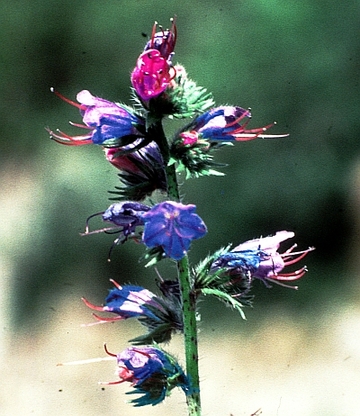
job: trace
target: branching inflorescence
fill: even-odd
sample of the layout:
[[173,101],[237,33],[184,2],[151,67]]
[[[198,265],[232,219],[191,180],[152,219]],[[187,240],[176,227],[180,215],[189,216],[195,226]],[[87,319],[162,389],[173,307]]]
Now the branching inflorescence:
[[[69,123],[84,130],[86,134],[71,136],[62,132],[48,130],[52,139],[59,143],[72,146],[95,144],[102,147],[106,158],[118,171],[120,185],[111,194],[116,202],[88,218],[84,235],[103,232],[117,235],[112,247],[130,240],[143,245],[147,268],[165,260],[176,262],[178,275],[171,279],[160,279],[158,285],[162,295],[157,295],[140,286],[114,284],[102,306],[93,305],[88,299],[83,299],[86,306],[95,311],[94,316],[97,323],[135,318],[147,329],[146,333],[131,340],[132,345],[120,354],[106,353],[117,358],[117,380],[105,384],[116,384],[129,381],[138,397],[132,401],[135,406],[154,405],[162,401],[174,387],[179,387],[185,394],[189,415],[201,415],[201,409],[198,364],[196,314],[198,299],[202,296],[212,295],[238,311],[244,317],[243,307],[252,303],[251,286],[256,279],[261,280],[268,288],[272,282],[289,287],[285,283],[301,278],[307,271],[305,265],[294,271],[283,271],[289,266],[303,259],[313,248],[295,251],[296,244],[282,252],[278,252],[281,242],[294,237],[294,232],[280,231],[272,236],[250,240],[235,247],[227,246],[208,256],[193,267],[189,266],[188,255],[192,242],[205,236],[208,228],[196,211],[196,206],[180,200],[177,173],[184,172],[187,178],[224,174],[214,169],[222,166],[214,161],[214,152],[227,145],[261,138],[268,139],[280,138],[288,135],[268,135],[267,131],[274,123],[260,128],[247,128],[251,118],[250,110],[235,106],[214,106],[212,95],[189,78],[183,66],[173,63],[177,32],[175,19],[171,19],[171,28],[165,30],[155,22],[151,35],[131,74],[132,93],[136,105],[132,107],[98,98],[85,89],[77,94],[77,103],[52,90],[57,96],[80,110],[83,124]],[[174,333],[182,333],[184,337],[186,369],[182,368],[175,358],[160,347],[160,343],[169,342]],[[193,119],[171,138],[166,138],[162,125],[163,118]],[[90,219],[99,215],[108,226],[90,232]]]

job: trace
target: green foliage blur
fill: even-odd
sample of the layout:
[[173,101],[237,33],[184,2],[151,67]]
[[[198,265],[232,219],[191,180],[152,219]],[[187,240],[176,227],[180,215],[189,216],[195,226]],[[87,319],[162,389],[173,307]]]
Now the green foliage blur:
[[[150,33],[154,20],[168,28],[170,17],[177,15],[178,39],[174,61],[184,64],[190,77],[213,93],[217,104],[229,104],[252,108],[253,118],[250,127],[259,127],[277,120],[277,125],[268,133],[290,133],[290,138],[239,143],[216,154],[217,161],[230,164],[224,170],[227,176],[184,181],[183,191],[185,203],[195,203],[199,214],[208,225],[209,235],[193,244],[189,259],[195,263],[209,253],[231,242],[235,245],[261,235],[265,236],[283,229],[295,231],[300,250],[314,245],[318,249],[305,259],[310,271],[299,283],[300,291],[276,287],[268,291],[260,282],[254,287],[255,308],[266,308],[275,302],[291,306],[295,312],[323,302],[326,295],[337,296],[340,277],[345,288],[347,277],[342,275],[352,230],[347,198],[349,173],[360,154],[359,88],[360,52],[359,22],[360,4],[355,1],[336,2],[332,0],[312,0],[174,1],[116,0],[96,1],[50,0],[46,1],[2,0],[1,5],[0,92],[1,131],[0,152],[1,198],[1,255],[9,266],[12,292],[11,311],[14,325],[25,328],[35,317],[43,323],[59,297],[77,293],[101,303],[112,278],[122,283],[142,284],[154,290],[155,272],[137,261],[144,249],[130,242],[114,249],[110,264],[106,258],[114,237],[102,234],[80,237],[87,217],[106,208],[110,204],[108,191],[118,184],[116,170],[105,161],[100,148],[89,146],[74,148],[59,145],[49,139],[45,127],[76,133],[67,121],[80,122],[79,112],[50,93],[51,86],[73,100],[79,90],[88,89],[97,96],[130,104],[130,73]],[[176,269],[160,264],[159,269],[165,278],[174,278]]]

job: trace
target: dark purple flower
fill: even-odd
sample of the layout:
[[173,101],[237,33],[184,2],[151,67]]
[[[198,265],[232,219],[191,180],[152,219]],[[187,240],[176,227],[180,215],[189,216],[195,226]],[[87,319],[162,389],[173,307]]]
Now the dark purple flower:
[[185,144],[193,144],[196,139],[202,139],[226,141],[246,141],[258,138],[272,138],[285,137],[288,135],[265,135],[264,132],[274,124],[271,124],[261,128],[249,129],[246,128],[251,118],[250,110],[246,110],[240,107],[226,106],[221,106],[212,109],[197,117],[190,126],[190,130],[181,133],[180,135],[183,139]]
[[278,250],[282,242],[295,236],[294,232],[284,231],[280,231],[272,236],[250,240],[237,246],[231,251],[219,257],[213,264],[212,269],[223,267],[235,272],[238,271],[255,278],[261,279],[265,282],[292,281],[300,278],[305,274],[307,270],[305,266],[295,271],[287,273],[282,272],[284,268],[297,262],[305,257],[309,252],[315,249],[311,247],[302,251],[294,252],[295,244],[283,253],[279,253]]
[[[136,202],[126,201],[128,202],[114,203],[105,211],[90,215],[86,222],[86,227],[85,232],[81,235],[86,235],[103,232],[108,233],[118,233],[119,237],[114,241],[114,245],[119,243],[123,243],[136,231],[136,227],[144,225],[144,222],[142,218],[143,213],[151,209],[149,206]],[[101,215],[103,220],[111,223],[115,225],[115,227],[108,227],[93,231],[89,231],[89,220],[94,217]]]
[[82,128],[87,129],[89,133],[78,136],[70,136],[62,132],[56,133],[49,130],[51,135],[57,142],[68,145],[80,145],[93,143],[100,145],[116,145],[124,137],[133,136],[134,140],[143,134],[137,130],[145,125],[144,118],[138,116],[129,108],[123,105],[111,102],[104,99],[93,96],[89,91],[83,90],[77,94],[77,100],[80,104],[66,98],[54,90],[55,94],[68,103],[80,109],[80,112],[83,118],[84,125],[73,123],[69,123],[75,126]]
[[131,82],[137,94],[143,101],[147,101],[163,93],[167,87],[176,75],[176,71],[172,65],[171,60],[176,41],[176,30],[175,19],[172,19],[172,27],[168,30],[161,29],[160,32],[156,32],[157,23],[154,24],[151,38],[147,44],[143,52],[138,59],[135,67],[131,75]]
[[112,281],[117,288],[111,290],[105,300],[105,306],[97,306],[91,303],[83,297],[84,303],[90,308],[97,311],[113,313],[117,315],[116,317],[104,318],[94,314],[94,316],[100,323],[127,319],[133,317],[145,317],[149,318],[153,321],[160,321],[159,319],[148,307],[159,309],[164,313],[164,310],[156,300],[156,295],[144,288],[139,286],[129,285],[122,286],[114,281]]
[[105,346],[106,354],[117,358],[117,367],[116,374],[120,379],[112,382],[103,382],[100,384],[110,385],[119,384],[127,381],[131,383],[135,390],[129,394],[134,393],[142,394],[142,396],[132,401],[134,406],[153,405],[157,404],[163,400],[170,392],[175,387],[180,387],[187,393],[189,390],[189,383],[181,368],[173,357],[158,348],[152,347],[130,347],[118,354],[110,353]]
[[205,225],[201,218],[195,213],[196,209],[196,205],[185,205],[171,201],[166,201],[156,205],[149,211],[143,214],[142,218],[145,224],[143,236],[143,241],[148,248],[161,247],[167,256],[175,260],[179,260],[183,258],[190,246],[191,241],[202,237],[206,234],[207,230]]

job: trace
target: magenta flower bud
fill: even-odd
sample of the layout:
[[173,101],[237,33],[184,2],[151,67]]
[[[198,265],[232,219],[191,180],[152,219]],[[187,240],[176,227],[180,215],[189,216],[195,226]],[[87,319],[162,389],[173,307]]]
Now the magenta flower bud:
[[120,104],[114,103],[98,97],[93,96],[89,91],[83,90],[77,94],[77,100],[80,104],[66,98],[54,90],[55,94],[68,103],[80,109],[84,124],[69,123],[75,126],[88,130],[88,133],[80,136],[70,136],[62,132],[56,133],[49,131],[53,139],[61,144],[72,145],[94,144],[103,145],[112,144],[110,145],[122,144],[122,139],[127,137],[126,144],[134,141],[143,134],[138,129],[143,127],[145,123],[143,118],[137,115],[127,107]]
[[144,51],[139,57],[135,67],[131,75],[131,82],[138,96],[145,102],[160,95],[165,90],[176,75],[176,71],[172,65],[171,60],[176,41],[176,30],[175,19],[172,19],[172,26],[170,30],[163,30],[156,32],[157,23],[154,24],[151,38],[145,47]]
[[156,247],[162,247],[166,255],[174,260],[178,260],[182,259],[190,247],[191,241],[203,237],[207,232],[206,226],[200,217],[195,213],[196,209],[196,205],[185,205],[171,201],[166,201],[156,205],[149,211],[143,214],[142,218],[145,224],[143,236],[143,241],[147,247],[151,248]]

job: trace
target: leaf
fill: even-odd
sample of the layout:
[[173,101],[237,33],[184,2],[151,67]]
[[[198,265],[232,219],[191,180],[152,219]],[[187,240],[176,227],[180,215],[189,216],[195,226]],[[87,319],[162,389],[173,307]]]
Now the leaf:
[[201,293],[206,296],[207,295],[211,295],[216,297],[220,300],[224,302],[238,311],[243,319],[246,320],[246,317],[243,311],[243,309],[244,305],[242,304],[233,297],[226,293],[216,289],[207,288],[203,288],[202,290],[201,288]]

